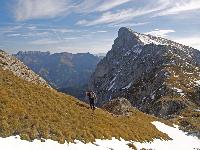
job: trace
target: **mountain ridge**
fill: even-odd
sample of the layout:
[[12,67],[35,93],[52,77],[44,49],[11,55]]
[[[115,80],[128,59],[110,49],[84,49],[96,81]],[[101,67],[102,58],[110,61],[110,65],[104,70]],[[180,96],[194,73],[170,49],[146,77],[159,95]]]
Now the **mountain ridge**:
[[[179,66],[179,68],[184,67],[185,71],[191,69],[197,74],[193,75],[197,78],[193,81],[198,81],[199,79],[198,75],[200,74],[199,70],[200,60],[200,52],[194,49],[190,48],[186,50],[187,46],[180,45],[174,42],[171,44],[176,46],[166,45],[158,45],[154,43],[147,44],[142,42],[139,38],[138,33],[132,31],[132,30],[125,28],[120,28],[119,33],[118,31],[119,36],[115,41],[111,51],[109,51],[107,55],[97,66],[96,71],[93,75],[91,80],[95,80],[95,76],[96,74],[96,79],[100,78],[99,82],[101,82],[100,80],[106,80],[105,84],[110,83],[110,85],[106,85],[103,87],[107,86],[107,91],[109,91],[115,86],[113,82],[115,81],[118,75],[121,79],[118,83],[120,87],[115,87],[118,89],[125,90],[131,87],[131,83],[126,80],[136,80],[135,78],[140,78],[142,74],[148,73],[154,69],[159,68],[161,72],[163,71],[163,78],[167,78],[167,74],[170,74],[168,66],[175,67]],[[126,78],[126,74],[130,74],[134,75],[134,79],[132,77]],[[99,96],[101,100],[109,99],[109,97],[103,97]],[[94,88],[92,82],[90,87],[95,89],[93,90],[99,90]],[[112,79],[104,79],[105,75]],[[134,66],[134,63],[140,63],[136,66]],[[139,75],[137,75],[137,71],[139,71]],[[179,50],[180,47],[184,49]],[[148,36],[145,35],[147,40]],[[155,58],[157,57],[163,57],[161,58]],[[125,72],[121,73],[121,70]],[[188,71],[187,73],[191,75]],[[144,71],[141,73],[140,71]],[[110,76],[108,75],[110,72]],[[194,86],[196,85],[194,82]]]

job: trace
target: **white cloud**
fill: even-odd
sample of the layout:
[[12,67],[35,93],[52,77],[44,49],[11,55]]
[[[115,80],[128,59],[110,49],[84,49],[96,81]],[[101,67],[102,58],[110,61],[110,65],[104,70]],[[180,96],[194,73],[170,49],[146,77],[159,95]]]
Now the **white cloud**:
[[21,25],[13,25],[15,26],[11,26],[1,27],[0,30],[1,33],[11,33],[19,30],[23,28],[23,26]]
[[168,30],[164,29],[155,29],[155,30],[148,32],[144,33],[147,34],[148,34],[160,37],[167,37],[169,33],[174,33],[175,31],[171,29],[166,29]]
[[47,36],[51,33],[47,32],[27,32],[29,33],[25,33],[20,36],[28,37],[32,37],[40,36],[44,37],[42,36]]
[[47,18],[51,18],[62,15],[66,14],[68,9],[70,8],[66,5],[68,4],[66,0],[17,0],[17,3],[15,8],[14,11],[15,16],[16,20],[21,21],[30,19]]
[[63,42],[59,40],[53,40],[46,38],[43,39],[41,39],[35,40],[30,42],[30,44],[37,45],[44,45],[57,44]]
[[[100,17],[94,20],[80,20],[77,24],[84,25],[89,25],[105,23],[109,22],[106,18],[110,16],[110,17],[114,16],[120,16],[120,19],[122,18],[121,16],[124,15],[125,17],[129,16],[129,18],[133,18],[139,16],[151,14],[152,12],[154,17],[158,16],[162,16],[174,14],[181,14],[179,13],[195,10],[200,10],[200,1],[198,0],[156,0],[148,1],[142,6],[134,8],[138,2],[135,0],[82,0],[76,3],[71,0],[16,0],[17,2],[14,8],[14,12],[16,20],[21,21],[31,19],[40,19],[53,18],[57,16],[62,16],[74,12],[79,14],[83,13],[104,12]],[[122,9],[114,12],[108,11],[128,2],[130,2],[130,7],[129,5],[126,9]],[[114,19],[119,20],[116,18],[110,18],[111,22],[114,22]],[[132,14],[125,14],[130,13]]]
[[63,33],[73,32],[74,31],[70,29],[60,28],[56,28],[52,29],[50,28],[49,30],[54,32],[58,32]]
[[109,31],[101,30],[96,32],[101,33],[105,33]]
[[76,40],[80,38],[81,37],[65,37],[64,40]]
[[28,26],[25,28],[32,30],[34,30],[38,28],[35,26]]
[[156,3],[151,3],[149,4],[144,7],[136,9],[132,8],[119,10],[117,12],[113,12],[109,11],[102,14],[99,18],[92,20],[81,20],[77,22],[78,25],[82,25],[89,26],[101,24],[117,23],[117,24],[129,21],[136,17],[137,17],[157,12],[157,11],[162,10],[169,4],[167,3],[160,3],[160,1]]
[[110,26],[119,27],[130,27],[131,26],[135,27],[136,26],[140,26],[148,24],[150,22],[140,22],[136,23],[132,22],[127,22],[125,23],[118,23],[110,24]]
[[94,12],[95,11],[95,7],[96,8],[100,5],[102,0],[84,0],[79,4],[78,4],[74,7],[74,11],[78,13],[87,13]]
[[[180,1],[174,0],[160,0],[156,1],[148,1],[146,4],[139,8],[129,7],[128,8],[115,11],[116,12],[110,11],[104,12],[101,16],[97,18],[92,20],[88,20],[84,19],[77,22],[78,25],[82,25],[89,26],[101,24],[110,24],[110,23],[114,24],[118,24],[129,21],[136,17],[143,16],[151,17],[162,16],[172,14],[179,14],[183,12],[186,12],[194,10],[200,10],[200,1],[198,0],[178,0]],[[95,5],[93,2],[93,7],[97,5],[99,5],[95,10],[103,11],[108,9],[108,10],[117,5],[120,5],[124,3],[130,2],[134,2],[134,0],[124,0],[120,2],[121,1],[115,0],[110,0],[109,2],[107,1],[101,4],[99,0]],[[95,11],[90,7],[88,8],[91,12]],[[134,3],[130,3],[134,6]]]
[[102,30],[98,30],[100,31],[95,31],[91,32],[92,34],[99,33],[107,33],[109,31]]
[[156,16],[162,16],[175,14],[179,14],[185,12],[197,10],[200,10],[200,1],[198,0],[179,0],[181,1],[173,0],[165,0],[168,1],[168,6],[169,4],[168,8],[155,15]]
[[173,40],[179,43],[190,46],[199,50],[200,50],[200,36],[195,36],[193,37],[186,37],[182,38],[184,37],[173,38]]
[[94,20],[81,20],[76,23],[79,25],[83,25],[90,26],[100,24],[113,23],[117,23],[121,22],[128,21],[137,16],[138,16],[142,15],[148,12],[144,11],[139,14],[139,12],[138,14],[139,10],[138,12],[133,10],[134,9],[126,9],[119,11],[115,13],[110,12],[106,12],[102,14],[103,15],[98,18]]
[[15,37],[20,36],[22,35],[18,33],[14,33],[12,34],[8,34],[7,37]]
[[5,35],[8,37],[21,37],[25,38],[30,37],[41,37],[48,36],[51,34],[48,32],[26,32],[22,31],[22,32],[13,33]]
[[200,36],[196,36],[182,37],[176,37],[170,36],[167,34],[173,33],[176,31],[172,29],[155,29],[155,30],[148,32],[144,33],[147,34],[153,35],[155,36],[167,38],[179,43],[183,44],[184,45],[190,46],[192,47],[200,50]]
[[99,12],[107,11],[111,9],[126,3],[134,0],[83,0],[82,2],[74,7],[76,9],[73,11],[80,13],[85,12],[83,13]]
[[56,32],[65,33],[74,32],[74,30],[66,28],[60,27],[45,26],[23,26],[26,28],[32,31],[41,31]]
[[106,11],[123,4],[133,0],[108,0],[110,1],[104,0],[82,0],[81,3],[77,4],[74,2],[70,0],[16,0],[16,4],[14,6],[14,15],[16,20],[18,21],[22,21],[32,19],[42,19],[53,18],[57,16],[60,16],[67,15],[72,12],[79,13],[79,14],[85,12],[83,13],[99,12]]
[[131,0],[111,0],[107,1],[109,0],[104,0],[104,1],[100,6],[95,9],[98,11],[105,11],[113,8],[128,2],[133,1]]

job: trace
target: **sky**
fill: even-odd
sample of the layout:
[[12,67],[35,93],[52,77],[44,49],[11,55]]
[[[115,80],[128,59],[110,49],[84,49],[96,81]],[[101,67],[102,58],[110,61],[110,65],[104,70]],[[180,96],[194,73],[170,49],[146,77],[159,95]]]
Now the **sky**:
[[128,27],[137,32],[150,34],[166,38],[195,48],[200,50],[200,0],[0,0],[0,48],[10,53],[16,53],[19,51],[49,51],[52,53],[63,52],[80,53],[84,52],[97,53],[105,53],[111,49],[114,40],[117,36],[117,32],[120,27]]

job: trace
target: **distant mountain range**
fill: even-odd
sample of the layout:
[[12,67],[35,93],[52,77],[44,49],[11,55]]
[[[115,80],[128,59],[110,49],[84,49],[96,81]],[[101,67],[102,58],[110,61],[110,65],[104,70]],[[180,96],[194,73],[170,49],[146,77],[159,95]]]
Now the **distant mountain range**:
[[74,54],[65,52],[61,53],[50,54],[49,52],[31,51],[24,52],[20,51],[15,56],[34,71],[35,72],[41,76],[53,87],[60,91],[67,93],[81,99],[85,98],[84,97],[84,93],[87,88],[87,84],[91,75],[101,58],[97,56],[95,56],[89,53],[82,53]]

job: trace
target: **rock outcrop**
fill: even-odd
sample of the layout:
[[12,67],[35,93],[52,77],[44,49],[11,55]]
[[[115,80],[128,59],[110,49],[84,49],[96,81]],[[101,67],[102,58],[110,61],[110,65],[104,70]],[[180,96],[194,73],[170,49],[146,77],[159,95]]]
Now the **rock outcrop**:
[[111,50],[107,54],[99,63],[90,80],[90,88],[96,92],[99,99],[98,104],[100,106],[107,101],[119,97],[125,97],[130,101],[132,105],[147,113],[157,115],[155,116],[168,117],[178,114],[185,108],[189,106],[199,106],[198,92],[200,88],[199,82],[200,78],[200,51],[184,45],[162,38],[138,33],[123,27],[118,31],[118,36],[115,40]]
[[1,50],[0,51],[0,66],[3,70],[7,70],[11,71],[14,75],[19,77],[25,80],[33,83],[38,84],[51,88],[44,79],[35,73],[29,68],[25,65],[19,60],[13,56]]
[[123,98],[117,98],[112,100],[111,100],[103,105],[102,108],[103,109],[107,111],[116,115],[118,115],[129,116],[131,113],[131,109],[133,108],[131,104],[127,99]]

